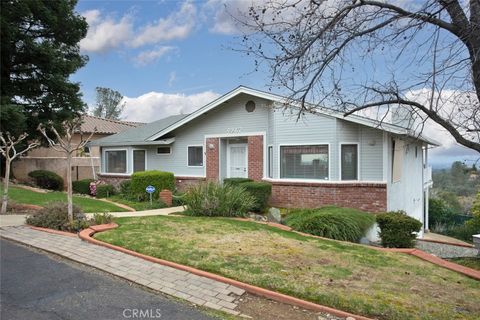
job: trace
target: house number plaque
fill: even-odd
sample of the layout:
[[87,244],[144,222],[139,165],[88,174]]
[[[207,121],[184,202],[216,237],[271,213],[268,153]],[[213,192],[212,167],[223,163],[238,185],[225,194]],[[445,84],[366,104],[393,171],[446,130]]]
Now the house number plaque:
[[230,134],[235,134],[240,133],[242,128],[240,127],[236,127],[232,128],[227,128],[227,133]]

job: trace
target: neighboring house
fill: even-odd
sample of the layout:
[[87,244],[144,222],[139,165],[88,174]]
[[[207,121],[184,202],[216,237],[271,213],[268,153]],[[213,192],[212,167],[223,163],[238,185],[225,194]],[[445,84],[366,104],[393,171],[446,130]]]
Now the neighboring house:
[[431,184],[431,170],[427,165],[428,147],[437,143],[422,136],[413,137],[408,129],[395,125],[378,122],[355,115],[344,117],[342,113],[331,110],[321,110],[316,114],[305,113],[297,122],[298,109],[283,109],[286,98],[241,86],[190,114],[173,116],[96,141],[90,145],[101,146],[101,179],[116,184],[130,176],[132,172],[147,170],[161,170],[173,172],[175,176],[179,190],[190,184],[205,180],[221,181],[228,177],[246,177],[273,183],[271,205],[281,207],[317,207],[325,205],[334,205],[357,208],[374,212],[390,210],[402,210],[421,221],[427,221],[428,189]]
[[[26,156],[22,157],[13,163],[13,174],[16,179],[21,181],[25,181],[29,180],[28,173],[34,170],[44,169],[55,172],[61,176],[66,180],[66,159],[65,154],[47,147],[39,147],[29,152]],[[108,136],[114,134],[143,125],[142,123],[111,120],[88,115],[84,115],[81,129],[84,139],[88,137],[96,129],[96,131],[91,139],[94,140],[107,137]],[[94,178],[99,171],[100,165],[100,152],[99,147],[92,147],[89,149],[87,148],[78,152],[72,161],[72,176],[73,180],[78,180],[90,178]],[[79,142],[82,138],[80,133],[76,133],[73,138],[74,143]]]

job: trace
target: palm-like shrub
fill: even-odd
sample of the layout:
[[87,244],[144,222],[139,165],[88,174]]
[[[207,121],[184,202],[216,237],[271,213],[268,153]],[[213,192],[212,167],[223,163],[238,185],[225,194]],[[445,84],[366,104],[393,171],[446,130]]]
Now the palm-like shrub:
[[224,216],[228,217],[245,216],[256,204],[255,198],[246,191],[243,188],[227,184],[223,185],[213,182],[209,182],[193,186],[188,190],[183,199],[188,208],[188,212],[193,215],[200,216]]

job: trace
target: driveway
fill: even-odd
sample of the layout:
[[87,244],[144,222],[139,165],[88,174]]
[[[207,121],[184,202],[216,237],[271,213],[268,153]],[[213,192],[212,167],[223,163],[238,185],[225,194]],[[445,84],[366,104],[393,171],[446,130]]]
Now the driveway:
[[1,238],[0,243],[1,254],[0,287],[0,295],[1,305],[0,316],[1,320],[18,319],[43,319],[47,320],[66,319],[106,319],[199,319],[213,319],[188,305],[177,302],[147,291],[122,280],[99,271],[52,255],[41,253]]

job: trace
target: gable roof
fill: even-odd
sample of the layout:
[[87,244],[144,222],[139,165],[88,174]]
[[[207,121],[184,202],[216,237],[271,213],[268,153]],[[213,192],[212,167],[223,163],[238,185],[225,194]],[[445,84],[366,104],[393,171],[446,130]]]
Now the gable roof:
[[188,114],[184,114],[182,115],[175,115],[164,118],[144,125],[136,128],[132,128],[123,132],[90,142],[90,145],[115,146],[122,145],[137,145],[160,144],[164,144],[164,141],[156,142],[158,141],[149,141],[148,138],[156,133],[163,128],[167,127],[171,125],[188,116]]
[[114,134],[143,125],[144,123],[137,122],[123,121],[108,119],[94,116],[85,114],[82,117],[81,131],[85,133],[90,133],[94,132],[101,134]]
[[[156,140],[200,116],[219,106],[225,102],[240,94],[245,94],[272,101],[278,103],[288,103],[292,106],[292,102],[285,97],[278,95],[243,86],[239,86],[231,91],[216,99],[188,115],[183,115],[173,116],[156,121],[139,128],[130,130],[125,132],[127,140],[122,140],[125,142],[140,144],[155,144]],[[343,113],[334,109],[322,108],[317,113],[337,118],[400,135],[404,135],[421,140],[435,146],[439,146],[439,143],[420,134],[414,134],[407,128],[356,115],[350,115],[345,117]],[[122,133],[117,135],[94,141],[100,145],[109,145],[110,139],[120,142],[123,137]]]

